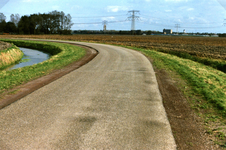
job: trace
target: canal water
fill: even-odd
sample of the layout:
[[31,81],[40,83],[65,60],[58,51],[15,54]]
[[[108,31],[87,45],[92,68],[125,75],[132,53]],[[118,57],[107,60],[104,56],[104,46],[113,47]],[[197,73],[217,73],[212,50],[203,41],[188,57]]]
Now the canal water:
[[7,69],[7,70],[11,70],[27,66],[30,66],[44,61],[50,58],[50,54],[42,52],[37,50],[26,48],[19,47],[22,52],[23,50],[24,55],[21,61],[20,62],[20,63],[14,65],[8,68]]

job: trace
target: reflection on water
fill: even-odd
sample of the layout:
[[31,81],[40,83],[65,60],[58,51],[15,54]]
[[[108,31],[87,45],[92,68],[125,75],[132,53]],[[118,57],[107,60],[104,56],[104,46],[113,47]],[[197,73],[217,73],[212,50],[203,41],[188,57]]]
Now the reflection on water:
[[50,55],[46,53],[36,50],[25,48],[19,47],[22,52],[23,50],[24,56],[25,57],[23,57],[21,62],[12,66],[7,70],[11,70],[27,66],[31,66],[31,65],[39,63],[44,61],[48,59],[49,59]]

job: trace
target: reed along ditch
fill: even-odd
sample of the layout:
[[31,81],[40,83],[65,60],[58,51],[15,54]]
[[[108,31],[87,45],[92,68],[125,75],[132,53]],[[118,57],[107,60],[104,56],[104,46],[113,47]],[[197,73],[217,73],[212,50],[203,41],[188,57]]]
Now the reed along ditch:
[[40,63],[50,58],[52,56],[49,54],[38,50],[32,49],[27,48],[19,47],[22,52],[23,50],[24,55],[21,61],[16,64],[13,65],[7,68],[6,70],[11,70],[24,67],[26,66],[30,66],[35,64]]

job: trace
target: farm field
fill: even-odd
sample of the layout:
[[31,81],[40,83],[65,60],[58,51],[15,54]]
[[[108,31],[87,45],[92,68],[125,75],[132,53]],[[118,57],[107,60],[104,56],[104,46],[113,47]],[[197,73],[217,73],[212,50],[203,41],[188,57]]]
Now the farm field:
[[115,44],[119,45],[136,47],[140,48],[151,49],[155,49],[160,51],[169,52],[180,52],[187,53],[193,56],[210,58],[226,60],[226,38],[206,37],[190,37],[162,36],[141,36],[119,35],[64,35],[66,36],[60,35],[1,35],[0,38],[29,38],[46,39],[69,40],[77,41],[98,42],[110,44]]

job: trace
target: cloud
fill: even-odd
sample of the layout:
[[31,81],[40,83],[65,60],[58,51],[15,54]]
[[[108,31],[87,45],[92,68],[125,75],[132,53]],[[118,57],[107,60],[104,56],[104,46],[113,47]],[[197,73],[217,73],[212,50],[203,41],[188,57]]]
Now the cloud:
[[193,11],[195,9],[193,8],[188,8],[187,11]]
[[104,17],[100,18],[103,20],[107,20],[107,21],[111,20],[111,21],[115,20],[115,17]]
[[165,10],[165,12],[172,12],[172,10]]
[[56,0],[42,0],[42,2],[39,1],[41,0],[23,0],[21,1],[27,3],[38,2],[42,3],[45,2],[56,2]]
[[34,2],[38,2],[38,0],[22,0],[22,2],[29,3]]
[[129,10],[128,7],[122,6],[109,6],[106,8],[107,12],[115,12],[124,11],[128,11]]
[[51,7],[54,9],[57,10],[61,7],[56,5]]
[[174,3],[181,2],[188,2],[188,0],[165,0],[165,2],[176,2]]

